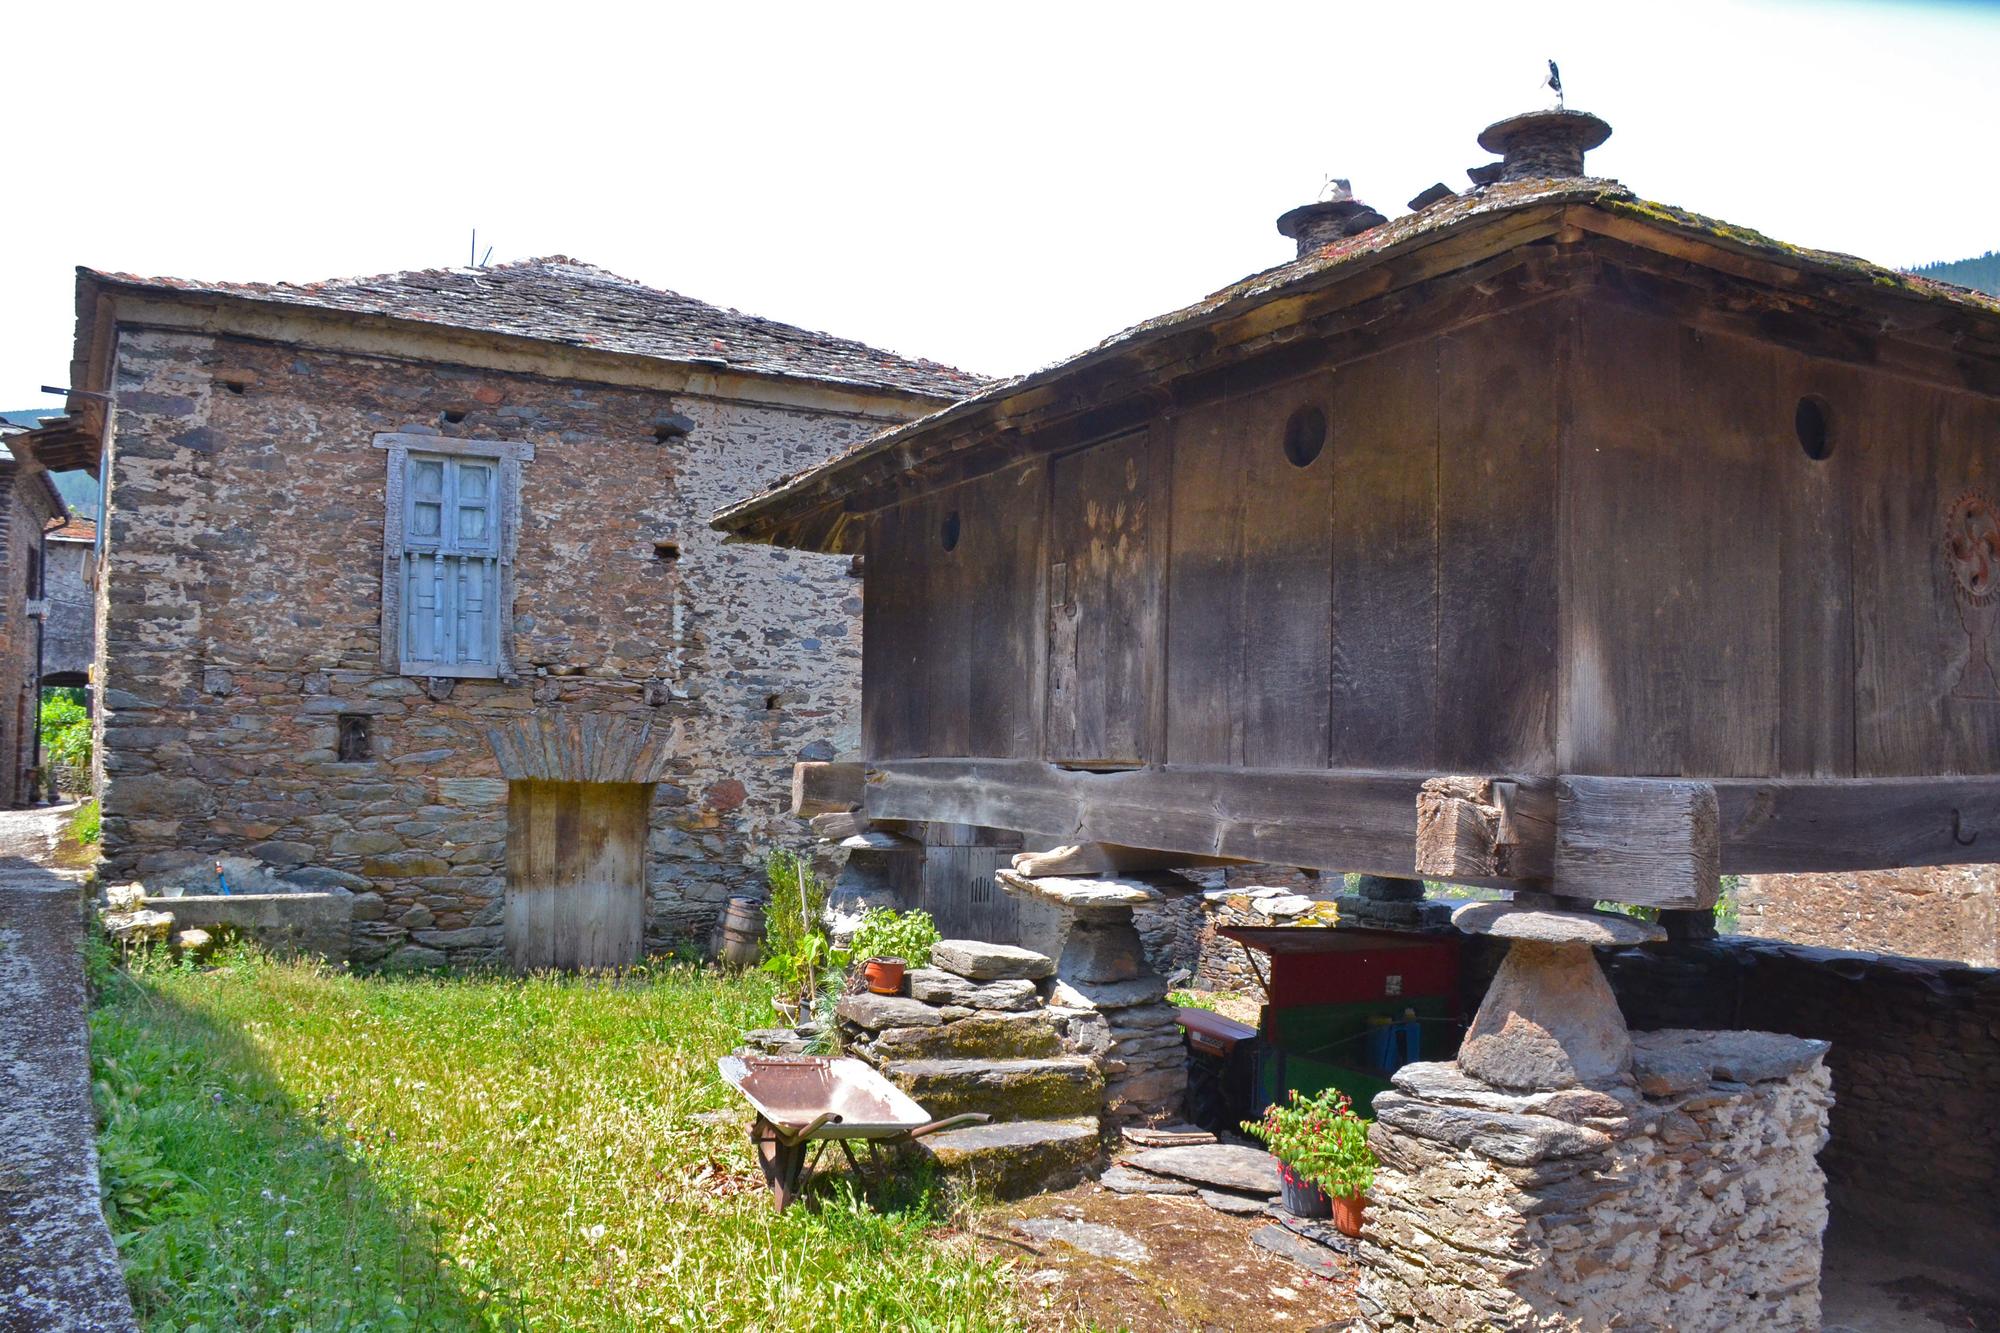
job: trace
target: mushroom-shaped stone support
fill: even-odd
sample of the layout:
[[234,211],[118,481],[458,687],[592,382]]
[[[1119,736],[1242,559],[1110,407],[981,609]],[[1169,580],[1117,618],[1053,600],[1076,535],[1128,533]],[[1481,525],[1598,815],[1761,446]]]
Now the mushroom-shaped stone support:
[[1632,1042],[1616,1000],[1592,952],[1594,946],[1642,944],[1667,938],[1659,926],[1619,914],[1518,901],[1470,903],[1453,914],[1453,923],[1469,933],[1487,934],[1512,941],[1512,947],[1496,974],[1460,1048],[1457,1063],[1461,1071],[1494,1086],[1511,1090],[1540,1091],[1617,1082],[1632,1065]]

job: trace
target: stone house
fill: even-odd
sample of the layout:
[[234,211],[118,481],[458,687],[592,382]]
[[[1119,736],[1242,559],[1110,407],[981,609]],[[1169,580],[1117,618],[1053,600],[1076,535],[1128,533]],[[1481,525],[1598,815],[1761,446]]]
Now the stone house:
[[655,290],[561,256],[485,268],[424,271],[304,285],[207,284],[79,270],[70,416],[49,430],[102,448],[108,559],[99,585],[105,874],[158,887],[210,885],[224,856],[238,882],[352,890],[356,961],[408,966],[510,959],[521,966],[614,963],[706,933],[727,895],[760,886],[765,849],[798,836],[782,808],[792,762],[854,747],[861,587],[848,562],[724,544],[701,520],[721,502],[979,386],[969,374]]
[[98,562],[95,520],[73,516],[53,521],[44,534],[44,597],[46,612],[43,622],[42,683],[46,686],[73,686],[89,689],[96,653],[95,579]]
[[68,518],[60,494],[18,430],[8,430],[0,438],[0,756],[0,804],[14,807],[30,803],[38,796],[32,771],[38,764],[36,723],[39,710],[39,682],[43,637],[43,532],[52,520]]

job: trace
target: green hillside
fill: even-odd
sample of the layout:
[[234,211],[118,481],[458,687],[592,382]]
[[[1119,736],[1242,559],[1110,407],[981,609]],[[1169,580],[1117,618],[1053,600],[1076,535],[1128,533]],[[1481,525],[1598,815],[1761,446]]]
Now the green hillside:
[[1981,256],[1958,261],[1942,262],[1917,267],[1908,271],[1918,276],[1940,280],[2000,296],[2000,252],[1989,251]]

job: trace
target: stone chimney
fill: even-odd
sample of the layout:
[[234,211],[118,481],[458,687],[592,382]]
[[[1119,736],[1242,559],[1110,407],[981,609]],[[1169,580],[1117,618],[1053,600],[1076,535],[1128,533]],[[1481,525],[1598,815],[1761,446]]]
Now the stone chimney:
[[1574,178],[1584,176],[1584,154],[1607,140],[1612,131],[1608,123],[1586,112],[1566,110],[1543,110],[1515,116],[1486,127],[1477,140],[1481,147],[1500,155],[1503,161],[1469,169],[1468,174],[1479,186],[1497,181]]
[[1300,258],[1332,242],[1361,233],[1383,223],[1387,218],[1368,205],[1354,198],[1348,180],[1335,179],[1331,197],[1287,211],[1277,221],[1277,228],[1283,235],[1295,239]]

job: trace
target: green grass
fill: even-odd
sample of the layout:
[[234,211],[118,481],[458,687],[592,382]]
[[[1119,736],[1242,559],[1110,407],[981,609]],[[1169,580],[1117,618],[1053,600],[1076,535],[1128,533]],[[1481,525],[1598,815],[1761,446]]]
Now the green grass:
[[798,1206],[778,1216],[751,1162],[742,1119],[696,1120],[701,1113],[739,1108],[713,1067],[745,1028],[769,1022],[771,983],[678,965],[621,978],[369,978],[237,952],[206,972],[145,963],[110,978],[92,1021],[108,1213],[147,1329],[983,1329],[1015,1326],[1006,1265],[978,1258],[927,1195],[880,1212],[839,1191],[816,1213]]
[[80,803],[69,822],[69,834],[76,843],[84,847],[95,846],[101,839],[101,809],[98,800],[93,798]]

